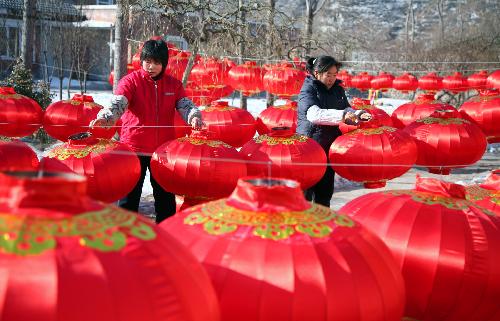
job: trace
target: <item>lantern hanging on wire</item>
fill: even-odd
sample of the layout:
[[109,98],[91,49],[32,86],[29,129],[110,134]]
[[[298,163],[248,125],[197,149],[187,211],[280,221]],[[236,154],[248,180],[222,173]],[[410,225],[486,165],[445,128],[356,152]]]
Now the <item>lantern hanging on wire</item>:
[[282,63],[272,66],[265,72],[263,79],[263,83],[265,91],[284,99],[289,99],[293,96],[298,95],[307,74],[302,70],[295,68],[293,64],[286,62],[282,62]]
[[393,84],[394,77],[392,74],[381,71],[378,76],[374,76],[370,82],[371,86],[372,89],[376,90],[380,90],[381,92],[385,92],[392,88]]
[[462,104],[459,110],[464,118],[474,121],[481,129],[486,136],[489,143],[500,143],[500,90],[480,90],[479,95],[471,98]]
[[371,87],[371,80],[373,79],[373,75],[368,74],[367,72],[362,72],[358,74],[353,76],[351,80],[351,84],[353,88],[356,88],[361,91],[366,91],[370,89]]
[[352,86],[352,77],[353,77],[347,70],[343,69],[337,73],[337,79],[341,80],[341,81],[340,85],[345,88],[351,88]]
[[467,83],[470,88],[471,89],[478,90],[482,90],[487,89],[487,83],[488,73],[486,70],[482,70],[477,73],[473,74],[468,77],[467,78]]
[[418,87],[422,90],[424,90],[433,93],[438,91],[442,89],[443,87],[442,81],[443,79],[433,72],[432,72],[425,75],[418,79]]
[[20,94],[16,93],[13,87],[0,87],[0,135],[10,137],[22,137],[32,135],[39,127],[40,129],[42,123],[43,111],[39,104],[35,100]]
[[393,88],[404,93],[413,92],[411,91],[416,91],[418,87],[418,81],[416,77],[408,73],[404,73],[404,74],[394,78],[392,85],[393,85]]
[[263,75],[262,68],[257,65],[255,61],[246,61],[244,64],[238,65],[234,67],[229,71],[228,76],[227,84],[229,84],[236,90],[241,91],[243,95],[250,96],[258,93],[264,90],[263,81]]
[[488,76],[487,80],[487,84],[488,88],[497,89],[499,89],[500,91],[500,70],[497,70],[492,73],[492,74]]
[[449,90],[453,93],[457,93],[466,91],[470,88],[469,87],[467,80],[460,72],[455,72],[454,74],[447,76],[443,78],[442,83],[443,89]]

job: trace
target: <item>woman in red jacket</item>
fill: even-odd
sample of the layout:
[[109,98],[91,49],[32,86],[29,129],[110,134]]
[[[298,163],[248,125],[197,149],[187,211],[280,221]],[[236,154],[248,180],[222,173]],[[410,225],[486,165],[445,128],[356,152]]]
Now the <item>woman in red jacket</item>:
[[[120,117],[122,124],[120,135],[120,141],[126,144],[138,154],[141,164],[141,176],[135,188],[123,199],[118,202],[120,207],[134,211],[138,211],[139,204],[146,171],[150,166],[151,155],[160,145],[169,140],[175,139],[174,130],[174,115],[177,109],[188,124],[195,129],[200,129],[202,124],[200,111],[196,107],[186,96],[181,82],[165,73],[168,60],[168,48],[165,42],[161,40],[149,40],[144,43],[141,54],[141,60],[142,68],[128,75],[121,79],[112,99],[111,106],[100,111],[96,119],[89,126],[113,126]],[[156,222],[158,223],[175,213],[176,207],[174,194],[164,191],[151,175],[151,182],[155,202]]]

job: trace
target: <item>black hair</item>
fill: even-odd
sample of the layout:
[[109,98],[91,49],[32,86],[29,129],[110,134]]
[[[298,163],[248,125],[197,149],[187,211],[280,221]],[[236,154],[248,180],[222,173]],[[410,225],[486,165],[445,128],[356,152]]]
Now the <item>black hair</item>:
[[314,71],[321,73],[328,71],[332,66],[336,66],[339,70],[342,66],[343,65],[334,58],[330,56],[323,55],[316,58],[312,57],[307,60],[306,68],[308,72],[312,75],[314,75]]
[[144,43],[142,48],[140,58],[141,62],[147,59],[151,59],[157,61],[161,63],[164,69],[166,68],[168,61],[168,47],[166,43],[162,40],[149,40]]

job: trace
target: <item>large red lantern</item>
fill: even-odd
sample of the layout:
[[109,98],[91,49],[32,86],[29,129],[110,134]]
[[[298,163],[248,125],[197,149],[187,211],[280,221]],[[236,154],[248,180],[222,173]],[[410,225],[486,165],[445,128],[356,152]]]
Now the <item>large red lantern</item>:
[[221,141],[211,139],[210,133],[206,131],[192,131],[189,137],[184,137],[169,141],[157,148],[151,160],[151,173],[159,184],[166,190],[178,195],[185,195],[189,197],[204,197],[211,200],[229,195],[236,185],[238,179],[246,175],[247,171],[243,157],[237,152],[235,148]]
[[248,111],[238,108],[230,106],[227,101],[216,101],[211,103],[211,105],[201,111],[203,121],[208,131],[212,133],[214,139],[220,140],[234,147],[240,147],[251,139],[252,139],[256,131],[254,118]]
[[76,321],[131,321],[144,320],[153,321],[176,320],[191,321],[220,320],[216,295],[206,272],[184,246],[152,223],[136,214],[92,200],[86,196],[85,178],[72,174],[59,175],[52,173],[23,173],[9,172],[0,174],[0,264],[1,268],[0,281],[3,289],[0,293],[1,321],[35,320],[40,321],[67,320]]
[[399,76],[394,79],[392,84],[394,89],[401,91],[405,93],[412,91],[416,91],[418,87],[418,81],[416,77],[408,73],[405,73],[400,76]]
[[453,106],[446,104],[441,103],[441,102],[434,99],[434,94],[430,93],[426,93],[418,96],[414,101],[401,105],[393,111],[391,116],[393,121],[394,126],[401,129],[407,126],[411,123],[419,119],[427,117],[431,115],[434,111],[442,109],[451,110],[456,110]]
[[50,171],[72,171],[76,173],[87,177],[88,183],[88,193],[91,198],[105,202],[111,202],[116,201],[124,197],[134,188],[138,181],[140,176],[140,165],[139,160],[135,153],[124,144],[110,140],[96,138],[86,133],[70,136],[68,142],[51,149],[42,160],[41,168]]
[[487,89],[487,84],[488,72],[484,70],[481,70],[480,72],[473,74],[467,78],[467,82],[468,86],[472,89],[479,90]]
[[405,315],[419,320],[438,321],[491,321],[498,320],[500,293],[500,271],[497,267],[500,263],[500,219],[491,213],[466,200],[464,187],[456,184],[452,184],[433,179],[423,179],[417,177],[416,190],[392,190],[366,194],[351,201],[341,208],[340,212],[351,216],[383,239],[389,247],[399,264],[405,280],[407,296]]
[[186,87],[185,90],[186,96],[193,101],[196,105],[200,106],[204,106],[209,105],[212,101],[216,100],[216,99],[212,97],[212,93],[209,89],[197,87],[193,82],[188,82]]
[[370,82],[371,86],[371,88],[375,90],[379,90],[385,93],[388,89],[392,88],[393,82],[393,81],[395,77],[391,74],[381,71],[378,76],[374,76]]
[[487,144],[486,137],[478,126],[472,122],[462,118],[457,111],[443,110],[438,110],[428,117],[418,120],[407,126],[404,130],[412,136],[415,140],[417,145],[418,153],[416,164],[427,167],[431,173],[449,175],[452,168],[456,168],[465,167],[478,161],[484,154]]
[[190,57],[190,53],[183,51],[176,55],[170,56],[168,62],[166,71],[173,77],[181,81],[182,81],[183,76],[188,63],[189,57]]
[[486,136],[489,143],[500,143],[500,94],[499,90],[479,90],[479,96],[473,97],[462,104],[459,110],[466,119],[471,119],[479,126]]
[[426,75],[421,77],[418,81],[418,87],[423,90],[431,92],[435,92],[440,90],[443,88],[442,81],[443,79],[433,72],[431,72]]
[[33,149],[25,143],[19,140],[13,140],[6,138],[0,136],[0,171],[33,171],[38,169],[39,161],[37,156]]
[[228,74],[228,78],[227,83],[231,85],[235,90],[241,91],[243,95],[249,96],[260,92],[264,90],[263,83],[263,74],[261,66],[257,66],[255,61],[246,61],[244,64],[236,66],[231,69]]
[[340,85],[345,88],[350,88],[352,85],[352,75],[347,72],[345,69],[341,70],[337,73],[337,79],[341,80],[341,81]]
[[487,79],[487,84],[488,88],[500,89],[500,70],[495,70]]
[[[109,78],[108,76],[108,81],[112,87],[114,84],[114,71],[113,69],[110,73]],[[136,70],[134,66],[131,64],[127,64],[127,75],[131,73]]]
[[222,62],[216,58],[210,57],[204,57],[206,58],[201,58],[199,62],[195,64],[190,74],[190,79],[194,82],[197,87],[210,89],[211,87],[218,86],[224,86],[224,66]]
[[312,186],[320,180],[324,174],[326,169],[326,155],[323,149],[316,141],[303,135],[296,134],[288,128],[277,128],[272,130],[269,134],[261,135],[246,143],[239,152],[249,161],[247,165],[249,175],[255,175],[277,177],[291,179],[298,181],[304,190]]
[[32,134],[41,126],[43,114],[43,111],[36,101],[28,97],[16,93],[13,87],[0,87],[0,135],[10,137],[19,137],[28,136]]
[[352,87],[360,90],[363,91],[369,90],[371,87],[371,80],[373,79],[373,75],[371,75],[366,72],[362,72],[352,77],[351,82]]
[[331,145],[329,153],[329,159],[335,172],[347,179],[354,181],[362,182],[366,188],[379,188],[385,186],[386,181],[400,176],[410,170],[417,158],[417,148],[413,138],[406,133],[393,127],[379,126],[370,122],[359,124],[359,128],[348,132],[337,138]]
[[463,77],[463,75],[459,72],[455,72],[455,73],[449,76],[444,77],[442,81],[442,84],[443,88],[452,92],[455,93],[466,91],[469,89],[467,78]]
[[160,226],[188,247],[204,266],[211,277],[220,302],[222,321],[261,321],[265,320],[282,321],[302,320],[313,321],[338,321],[355,320],[400,321],[404,307],[404,290],[401,275],[386,246],[376,237],[354,221],[323,206],[306,202],[297,183],[287,180],[250,178],[240,180],[234,192],[227,198],[192,207],[162,222]]
[[307,74],[302,70],[295,68],[293,64],[284,61],[283,63],[273,66],[265,72],[263,79],[263,84],[266,91],[281,98],[288,99],[293,96],[298,95]]
[[466,198],[480,206],[489,210],[496,214],[498,216],[500,216],[500,170],[496,170],[491,172],[484,182],[480,184],[471,185],[466,187]]
[[372,117],[372,122],[373,122],[381,126],[386,126],[393,127],[393,122],[391,116],[382,109],[378,108],[370,103],[370,100],[366,99],[363,99],[355,97],[350,102],[352,108],[359,110],[364,110],[370,113]]
[[[89,126],[89,123],[96,118],[98,113],[103,107],[95,102],[91,95],[85,95],[75,94],[72,99],[55,102],[49,105],[44,115],[43,122],[44,128],[49,135],[61,141],[67,141],[68,137],[86,130]],[[119,123],[118,125],[108,128],[95,128],[91,130],[94,137],[110,139],[116,133]]]
[[273,128],[278,127],[289,127],[293,133],[295,132],[297,125],[297,102],[288,100],[282,105],[278,105],[270,106],[262,111],[259,115],[256,122],[257,131],[261,135],[269,133]]

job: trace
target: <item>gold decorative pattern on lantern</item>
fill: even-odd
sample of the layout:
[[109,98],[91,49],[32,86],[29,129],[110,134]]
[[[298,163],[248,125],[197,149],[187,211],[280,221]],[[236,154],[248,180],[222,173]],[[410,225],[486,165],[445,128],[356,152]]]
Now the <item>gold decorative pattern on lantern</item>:
[[56,219],[49,217],[38,217],[15,214],[0,213],[0,251],[5,253],[24,256],[41,254],[46,251],[55,249],[59,238],[75,238],[80,246],[88,247],[98,251],[107,252],[119,251],[127,245],[129,239],[133,237],[145,241],[155,239],[156,233],[151,226],[135,214],[117,208],[110,207],[97,211],[84,213],[64,218]]
[[88,102],[84,101],[76,100],[71,99],[71,100],[64,101],[74,106],[77,106],[83,104],[85,105],[83,106],[91,109],[97,108],[102,109],[102,106],[99,105],[93,102]]
[[353,108],[355,109],[360,110],[371,110],[375,108],[376,107],[369,104],[359,104],[361,105],[357,105]]
[[21,99],[25,96],[16,93],[14,94],[0,94],[0,99]]
[[294,211],[274,213],[256,212],[238,209],[228,205],[227,206],[225,198],[193,207],[188,210],[189,214],[184,218],[184,223],[190,225],[203,225],[203,229],[208,233],[214,235],[219,235],[231,233],[236,231],[241,227],[249,227],[254,235],[265,239],[280,240],[286,239],[297,233],[307,234],[311,237],[320,238],[329,236],[332,233],[334,225],[346,227],[351,227],[355,226],[355,222],[347,216],[340,214],[325,207],[313,204],[309,209],[298,213]]
[[384,126],[380,126],[382,127],[371,128],[361,129],[357,129],[353,131],[349,132],[343,135],[352,135],[361,134],[366,136],[371,135],[379,135],[384,133],[385,132],[394,132],[398,129],[392,127]]
[[283,110],[295,110],[298,108],[295,106],[286,104],[284,105],[273,106],[272,108]]
[[492,202],[498,205],[500,205],[500,191],[493,190],[489,190],[481,187],[477,185],[466,186],[466,199],[470,201],[479,201],[481,200],[488,199]]
[[233,148],[232,146],[228,144],[221,141],[197,138],[189,137],[182,137],[177,139],[177,141],[182,142],[186,142],[190,143],[194,145],[207,145],[211,147],[216,147],[223,146],[229,148]]
[[427,98],[418,98],[412,103],[415,105],[432,104],[440,104],[440,102],[436,100],[430,100]]
[[496,216],[493,212],[487,209],[481,207],[468,200],[464,199],[460,199],[438,195],[430,193],[407,190],[395,190],[393,191],[382,192],[385,194],[390,194],[396,196],[406,195],[410,196],[413,200],[417,202],[422,203],[429,205],[441,205],[449,209],[456,210],[465,210],[471,207],[478,208],[486,214],[492,216]]
[[308,137],[303,135],[297,134],[293,134],[292,136],[286,137],[275,137],[267,135],[261,135],[253,140],[257,143],[261,143],[266,142],[268,146],[269,145],[277,145],[281,144],[286,145],[291,145],[297,143],[302,143],[307,142],[308,138]]
[[1,136],[0,134],[0,142],[11,142],[12,140],[12,138],[4,136]]
[[490,101],[494,99],[500,98],[500,95],[486,95],[484,96],[477,96],[470,98],[469,102],[485,102]]
[[105,151],[109,148],[115,147],[115,143],[112,141],[103,139],[99,139],[99,140],[96,144],[84,146],[85,147],[76,148],[69,146],[62,145],[55,148],[48,153],[46,157],[52,158],[56,158],[59,160],[65,160],[71,157],[80,158],[87,157],[90,153],[99,154]]
[[456,118],[445,118],[429,117],[428,117],[416,120],[416,122],[420,122],[426,124],[431,124],[450,125],[452,124],[457,125],[461,125],[465,123],[469,124],[470,122],[464,119]]
[[214,106],[209,106],[202,111],[206,112],[210,112],[223,111],[231,111],[236,109],[235,107],[229,106],[220,107]]

